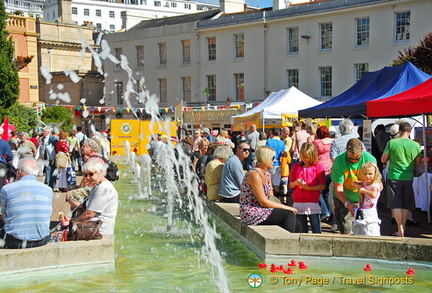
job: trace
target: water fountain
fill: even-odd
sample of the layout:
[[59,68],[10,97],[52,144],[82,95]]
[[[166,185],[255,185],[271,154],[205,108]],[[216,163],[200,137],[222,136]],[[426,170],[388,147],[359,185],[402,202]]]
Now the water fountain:
[[[300,285],[305,292],[316,291],[317,287],[332,285],[332,289],[351,289],[355,285],[362,290],[375,290],[383,286],[394,291],[408,292],[414,286],[399,283],[405,278],[408,267],[415,267],[415,290],[430,288],[432,284],[429,277],[431,268],[424,264],[389,262],[370,260],[301,257],[295,260],[307,263],[308,269],[293,268],[291,274],[285,274],[280,271],[271,273],[268,269],[258,267],[260,260],[231,235],[219,227],[217,222],[205,211],[205,202],[198,194],[198,184],[190,168],[190,161],[180,148],[176,148],[177,154],[172,144],[168,143],[151,167],[151,158],[147,155],[137,157],[131,153],[126,143],[126,157],[120,158],[121,178],[116,187],[119,192],[120,205],[117,217],[115,237],[116,255],[114,270],[98,269],[80,271],[64,267],[55,272],[37,272],[29,274],[20,280],[0,281],[1,288],[7,290],[57,292],[61,291],[80,292],[87,291],[114,292],[118,291],[135,292],[159,292],[169,290],[181,292],[250,292],[250,286],[258,286],[258,278],[262,286],[259,292],[274,292],[279,289],[297,291]],[[122,65],[130,77],[125,95],[125,101],[130,106],[129,98],[133,93],[145,102],[146,112],[151,113],[154,121],[160,121],[157,105],[157,98],[146,90],[138,94],[131,89],[134,80],[126,59],[117,60],[111,54],[107,43],[102,42],[102,49],[99,54],[83,41],[83,48],[88,48],[93,54],[97,67],[101,70],[100,59],[109,60]],[[271,263],[287,266],[291,259],[268,260],[268,267]],[[383,284],[383,278],[398,280],[399,284]],[[365,264],[369,264],[373,271],[364,272]]]

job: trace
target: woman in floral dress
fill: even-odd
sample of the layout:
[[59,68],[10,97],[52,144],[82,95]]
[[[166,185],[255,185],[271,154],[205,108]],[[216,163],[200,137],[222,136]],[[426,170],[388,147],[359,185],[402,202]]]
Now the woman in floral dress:
[[268,198],[273,195],[271,176],[268,170],[272,168],[275,157],[275,152],[271,147],[265,146],[261,146],[256,152],[257,165],[245,175],[241,188],[240,197],[240,212],[241,222],[248,225],[277,225],[293,233],[296,229],[296,218],[297,210],[289,206],[272,201]]

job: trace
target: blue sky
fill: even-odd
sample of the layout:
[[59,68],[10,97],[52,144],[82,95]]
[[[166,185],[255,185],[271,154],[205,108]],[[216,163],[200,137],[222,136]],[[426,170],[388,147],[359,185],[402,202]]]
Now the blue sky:
[[[271,7],[272,5],[272,0],[246,0],[246,4],[250,5],[248,6],[261,7],[259,8]],[[197,1],[207,3],[215,4],[219,4],[219,0],[195,0]]]

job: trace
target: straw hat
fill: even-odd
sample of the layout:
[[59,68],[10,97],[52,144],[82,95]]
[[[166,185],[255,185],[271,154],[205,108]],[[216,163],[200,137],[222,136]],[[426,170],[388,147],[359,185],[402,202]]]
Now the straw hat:
[[228,142],[226,138],[222,137],[217,137],[212,144],[213,147],[221,146],[225,145],[228,146]]

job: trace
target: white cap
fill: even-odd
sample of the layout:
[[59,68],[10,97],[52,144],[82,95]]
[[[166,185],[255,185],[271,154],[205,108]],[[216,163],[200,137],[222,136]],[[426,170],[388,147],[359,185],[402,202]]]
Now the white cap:
[[399,136],[399,124],[393,124],[390,129],[390,133],[392,137],[393,138],[398,138]]

